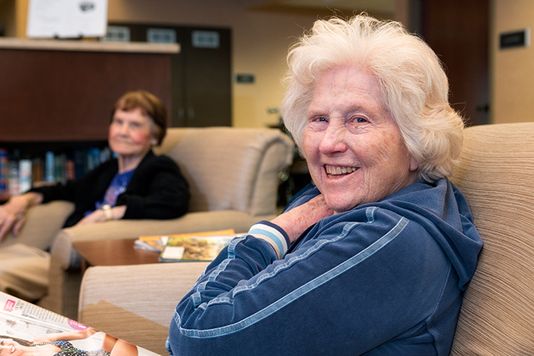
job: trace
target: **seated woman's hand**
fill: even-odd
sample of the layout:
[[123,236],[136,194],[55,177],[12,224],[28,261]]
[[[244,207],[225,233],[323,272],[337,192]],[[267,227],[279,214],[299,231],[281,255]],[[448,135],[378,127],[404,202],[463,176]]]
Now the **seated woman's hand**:
[[124,215],[127,206],[117,206],[110,209],[110,215],[106,215],[106,213],[101,209],[96,210],[84,217],[78,224],[86,224],[102,222],[121,219]]
[[31,203],[31,197],[26,195],[13,196],[8,202],[0,207],[0,241],[4,239],[10,231],[16,236],[20,231],[24,225],[26,212]]
[[324,198],[322,194],[321,194],[307,202],[290,210],[283,213],[270,221],[283,229],[288,235],[291,242],[295,241],[305,230],[316,223],[320,220],[326,217],[335,214],[333,210],[327,206]]
[[95,223],[101,222],[105,222],[106,218],[103,211],[99,209],[94,211],[87,215],[81,220],[77,223],[80,225]]

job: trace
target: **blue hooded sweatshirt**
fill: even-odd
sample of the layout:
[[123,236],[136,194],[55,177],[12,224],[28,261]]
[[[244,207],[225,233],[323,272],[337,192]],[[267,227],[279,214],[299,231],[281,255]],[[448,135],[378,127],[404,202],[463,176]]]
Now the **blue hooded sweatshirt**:
[[[290,247],[284,231],[272,223],[262,222],[253,226],[247,235],[234,239],[210,265],[191,290],[178,305],[171,322],[167,347],[173,355],[449,355],[464,292],[475,271],[482,243],[464,196],[448,180],[442,179],[434,183],[417,182],[377,202],[364,204],[323,219],[309,229]],[[311,185],[295,199],[288,209],[301,204],[320,193]]]

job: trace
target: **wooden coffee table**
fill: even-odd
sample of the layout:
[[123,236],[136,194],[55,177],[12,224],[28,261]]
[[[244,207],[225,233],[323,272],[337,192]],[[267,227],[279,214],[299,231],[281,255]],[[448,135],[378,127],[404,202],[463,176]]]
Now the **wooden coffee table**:
[[131,239],[106,240],[84,241],[74,242],[73,247],[82,256],[82,268],[93,266],[106,266],[123,265],[142,264],[155,263],[159,262],[159,253],[157,252],[133,248],[135,239]]

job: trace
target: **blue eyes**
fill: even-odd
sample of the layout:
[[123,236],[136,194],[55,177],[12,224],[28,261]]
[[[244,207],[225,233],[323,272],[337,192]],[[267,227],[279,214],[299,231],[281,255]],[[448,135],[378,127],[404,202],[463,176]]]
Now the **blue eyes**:
[[336,118],[332,119],[326,115],[311,116],[308,122],[308,126],[312,131],[316,131],[318,132],[327,130],[331,126],[342,126],[350,132],[355,134],[361,132],[367,128],[371,121],[364,116],[358,115],[350,116],[346,118]]
[[[370,121],[364,117],[360,116],[355,116],[349,118],[345,120],[345,124],[348,125],[358,124],[367,123]],[[317,116],[312,118],[310,121],[313,122],[320,122],[327,123],[331,120],[326,116]]]
[[368,120],[362,117],[354,117],[349,120],[349,121],[355,123],[367,123],[368,121]]

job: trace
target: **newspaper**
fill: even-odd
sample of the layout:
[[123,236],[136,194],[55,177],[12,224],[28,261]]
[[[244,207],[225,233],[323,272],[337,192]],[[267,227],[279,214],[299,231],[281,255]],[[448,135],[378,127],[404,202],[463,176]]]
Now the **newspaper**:
[[148,356],[157,354],[112,336],[101,331],[97,331],[92,328],[28,302],[0,291],[0,354],[3,355],[2,351],[7,349],[7,354],[26,355],[66,354],[87,355],[107,355],[114,354]]

